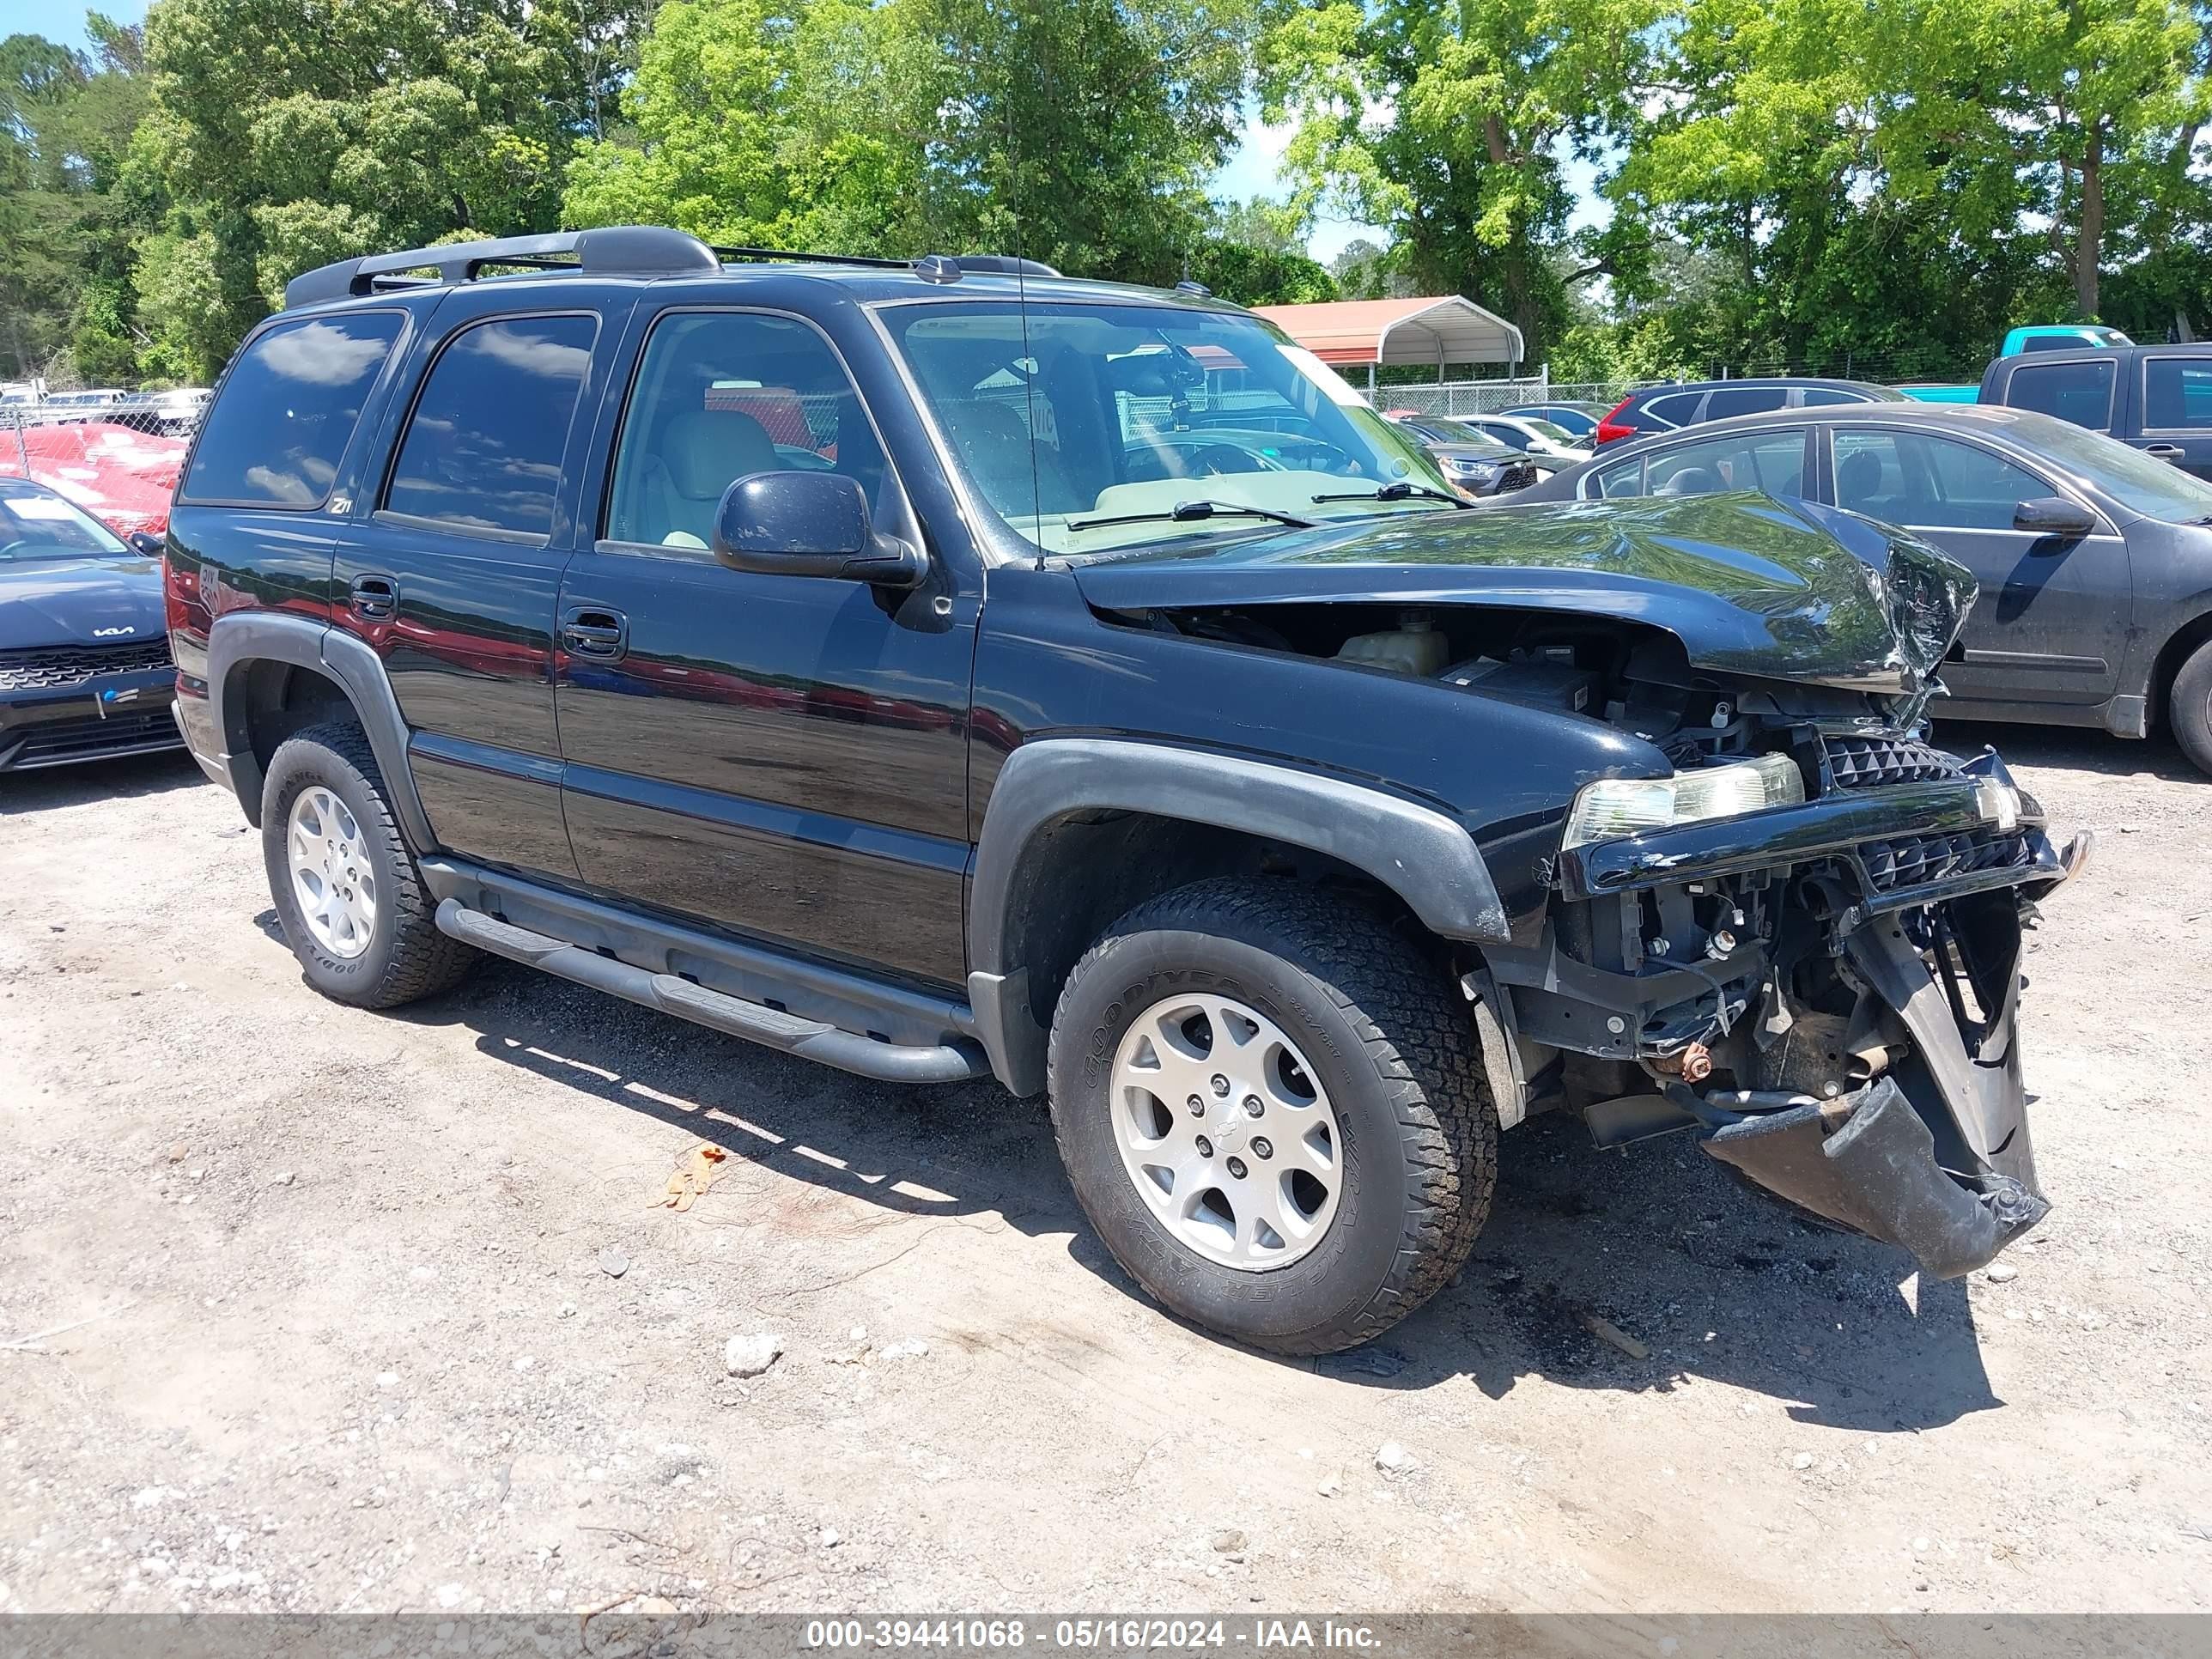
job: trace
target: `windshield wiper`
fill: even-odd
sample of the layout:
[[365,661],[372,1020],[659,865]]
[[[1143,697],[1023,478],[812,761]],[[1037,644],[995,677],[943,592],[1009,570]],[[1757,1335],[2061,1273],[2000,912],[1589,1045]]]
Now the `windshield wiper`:
[[1477,503],[1460,496],[1406,481],[1399,481],[1383,484],[1372,492],[1328,493],[1313,495],[1310,499],[1316,504],[1351,501],[1395,501],[1418,497],[1443,501],[1456,507],[1474,508]]
[[1314,528],[1312,521],[1263,507],[1200,499],[1179,502],[1168,510],[1109,516],[1066,522],[1065,529],[1073,532],[1123,525],[1159,521],[1194,522],[1218,517],[1257,517],[1297,529]]

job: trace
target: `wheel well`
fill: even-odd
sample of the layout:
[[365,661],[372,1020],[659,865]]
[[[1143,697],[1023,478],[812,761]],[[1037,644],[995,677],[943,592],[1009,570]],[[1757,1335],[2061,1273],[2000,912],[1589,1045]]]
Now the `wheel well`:
[[[276,748],[295,733],[333,718],[356,717],[349,696],[335,680],[313,669],[272,659],[258,659],[234,665],[223,702],[226,747],[232,755],[252,755],[258,778],[264,775]],[[245,804],[251,817],[258,813],[258,799]]]
[[2166,720],[2172,682],[2185,662],[2201,647],[2212,640],[2212,611],[2206,612],[2178,629],[2160,647],[2151,677],[2149,720],[2154,724]]
[[1375,902],[1435,944],[1441,963],[1444,945],[1422,929],[1401,896],[1364,872],[1326,854],[1249,833],[1146,813],[1114,811],[1076,813],[1043,825],[1024,848],[1015,869],[1006,913],[1006,961],[1026,969],[1030,1014],[1040,1027],[1049,1027],[1061,988],[1077,961],[1115,920],[1141,902],[1194,882],[1221,876],[1260,874],[1337,889]]

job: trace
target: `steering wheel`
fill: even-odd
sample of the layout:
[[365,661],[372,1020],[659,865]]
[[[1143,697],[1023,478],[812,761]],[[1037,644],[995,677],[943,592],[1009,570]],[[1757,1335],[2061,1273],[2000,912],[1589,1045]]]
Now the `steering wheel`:
[[23,538],[0,544],[0,557],[4,557],[16,550],[33,544],[28,538]]
[[1217,476],[1261,471],[1264,470],[1262,464],[1248,452],[1226,443],[1207,444],[1194,453],[1188,464],[1193,476]]

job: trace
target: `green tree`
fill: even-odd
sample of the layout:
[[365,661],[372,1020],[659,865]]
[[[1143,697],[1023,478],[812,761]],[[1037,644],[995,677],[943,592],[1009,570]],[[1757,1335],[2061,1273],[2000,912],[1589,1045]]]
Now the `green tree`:
[[594,0],[161,0],[148,16],[146,48],[155,105],[133,147],[134,185],[158,224],[143,244],[138,286],[142,315],[159,319],[148,357],[178,374],[211,374],[244,329],[276,302],[289,277],[318,263],[384,248],[554,228],[564,168],[579,137],[599,120],[635,8]]
[[15,35],[0,42],[0,373],[11,379],[51,368],[98,380],[125,378],[132,368],[128,283],[130,239],[114,191],[126,149],[145,100],[137,32],[94,14],[88,21],[93,51],[80,53],[36,36]]
[[568,166],[562,214],[569,225],[659,222],[690,230],[713,242],[817,251],[922,252],[921,144],[898,128],[885,19],[861,0],[672,0],[659,8],[621,105],[625,126],[620,137],[585,143]]
[[1299,123],[1285,161],[1306,203],[1328,205],[1390,231],[1395,266],[1421,289],[1466,294],[1516,324],[1531,358],[1539,360],[1570,317],[1569,282],[1549,256],[1565,244],[1572,198],[1563,175],[1567,160],[1631,126],[1664,0],[1532,0],[1510,6],[1471,0],[1302,0],[1278,19],[1263,40],[1260,64],[1267,117]]

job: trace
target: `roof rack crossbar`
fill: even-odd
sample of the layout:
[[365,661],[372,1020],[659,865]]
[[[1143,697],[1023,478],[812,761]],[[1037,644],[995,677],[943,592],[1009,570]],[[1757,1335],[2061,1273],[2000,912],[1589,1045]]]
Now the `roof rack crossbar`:
[[442,283],[472,282],[487,265],[629,275],[713,272],[720,263],[703,242],[684,232],[663,227],[629,226],[493,239],[371,255],[324,265],[292,280],[286,289],[286,309],[374,292],[376,279],[434,268]]

